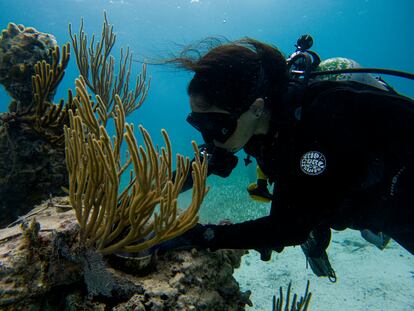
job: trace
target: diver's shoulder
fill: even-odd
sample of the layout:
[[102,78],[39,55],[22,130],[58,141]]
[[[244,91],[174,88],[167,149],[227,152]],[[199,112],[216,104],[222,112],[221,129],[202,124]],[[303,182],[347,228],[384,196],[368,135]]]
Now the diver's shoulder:
[[382,94],[386,95],[391,94],[388,90],[381,89],[374,86],[356,81],[344,80],[337,81],[325,80],[319,81],[311,81],[308,85],[306,89],[306,93],[312,93],[316,95],[323,93],[330,92],[328,93],[334,92],[338,92],[342,93],[345,91],[351,93],[370,92],[378,94]]
[[414,107],[414,101],[410,98],[393,91],[384,90],[373,86],[354,81],[317,81],[309,84],[306,88],[303,98],[303,106],[310,108],[320,107],[321,105],[328,109],[336,109],[342,105],[346,109],[352,109],[354,103],[358,108],[362,108],[362,106],[370,107],[374,103],[378,108],[378,105],[384,105],[384,107],[397,108],[398,104],[403,106],[410,111],[413,111]]
[[413,99],[406,96],[400,94],[390,87],[390,89],[385,89],[381,88],[368,84],[363,83],[358,81],[346,80],[335,81],[327,80],[320,80],[316,81],[311,81],[306,88],[305,94],[307,98],[315,98],[321,95],[344,96],[344,95],[349,94],[349,96],[357,96],[362,94],[366,96],[382,96],[385,98],[396,98],[406,100],[414,103]]

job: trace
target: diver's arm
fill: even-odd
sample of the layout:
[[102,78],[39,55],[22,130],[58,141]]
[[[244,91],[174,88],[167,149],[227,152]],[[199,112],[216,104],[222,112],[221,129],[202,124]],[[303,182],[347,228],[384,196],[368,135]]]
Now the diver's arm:
[[166,248],[175,248],[175,246],[179,246],[199,248],[210,248],[211,250],[222,249],[272,249],[280,251],[286,246],[299,245],[303,243],[307,240],[309,233],[315,225],[316,215],[310,209],[301,214],[296,209],[289,206],[288,187],[280,187],[285,183],[282,181],[278,181],[273,189],[272,210],[269,216],[234,224],[229,224],[209,225],[198,224],[187,232],[170,243]]
[[268,216],[252,220],[234,224],[206,225],[198,224],[183,235],[177,238],[169,247],[175,249],[174,245],[198,248],[208,248],[212,250],[221,249],[273,249],[278,251],[282,250],[284,246],[299,245],[306,241],[313,226],[312,222],[312,217],[306,217],[306,215],[298,215],[293,209],[285,208],[281,206],[275,207],[279,202],[276,194],[272,203],[272,208],[279,211]]
[[188,232],[193,240],[197,236],[201,239],[193,245],[196,247],[209,248],[212,250],[221,249],[271,249],[280,250],[287,246],[299,245],[305,242],[309,235],[310,230],[305,230],[301,223],[295,224],[295,221],[290,222],[290,227],[278,227],[273,218],[267,216],[261,218],[236,224],[222,225],[203,225],[199,224],[194,228],[201,234],[195,235],[193,229]]

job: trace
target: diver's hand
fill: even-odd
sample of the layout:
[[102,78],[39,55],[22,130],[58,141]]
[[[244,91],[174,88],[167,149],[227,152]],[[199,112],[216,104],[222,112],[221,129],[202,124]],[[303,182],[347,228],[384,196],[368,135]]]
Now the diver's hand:
[[161,243],[154,246],[150,249],[158,254],[162,255],[168,251],[175,250],[181,250],[202,249],[208,247],[205,238],[206,226],[198,224],[190,229],[188,231],[181,235]]

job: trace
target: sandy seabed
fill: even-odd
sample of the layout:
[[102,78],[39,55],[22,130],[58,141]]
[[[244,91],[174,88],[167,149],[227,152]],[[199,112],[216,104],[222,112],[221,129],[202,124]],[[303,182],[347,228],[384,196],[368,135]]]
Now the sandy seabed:
[[285,292],[290,280],[292,284],[292,291],[300,296],[304,293],[307,280],[310,280],[310,290],[313,294],[308,311],[336,311],[349,310],[358,311],[362,310],[389,311],[414,311],[414,256],[393,241],[382,251],[364,240],[360,235],[359,231],[348,230],[339,232],[334,232],[328,252],[331,263],[336,272],[338,282],[332,283],[326,278],[317,278],[306,265],[305,258],[300,247],[288,247],[281,253],[274,252],[270,262],[262,262],[258,253],[253,251],[244,256],[241,267],[235,271],[235,277],[240,284],[241,290],[252,290],[251,299],[254,305],[245,309],[249,311],[272,311],[272,298],[281,285]]

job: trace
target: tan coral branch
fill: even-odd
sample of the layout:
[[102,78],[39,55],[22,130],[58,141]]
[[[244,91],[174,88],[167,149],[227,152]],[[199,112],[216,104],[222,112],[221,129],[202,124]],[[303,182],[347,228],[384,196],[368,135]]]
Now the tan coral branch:
[[[96,247],[101,253],[106,254],[119,251],[136,252],[146,249],[183,233],[197,223],[199,208],[206,193],[207,163],[198,156],[192,164],[192,174],[194,181],[193,197],[190,206],[181,213],[178,212],[177,199],[190,168],[189,159],[177,154],[177,165],[175,179],[172,173],[172,146],[166,130],[162,130],[165,144],[160,153],[156,151],[149,134],[141,125],[139,128],[144,144],[139,146],[135,137],[132,124],[126,124],[124,106],[119,96],[115,96],[116,104],[114,118],[116,133],[112,142],[105,128],[97,121],[99,108],[93,111],[93,104],[86,89],[86,82],[81,78],[76,81],[77,96],[73,99],[77,109],[76,114],[70,113],[70,128],[65,126],[66,156],[70,182],[69,190],[71,203],[75,210],[80,226],[80,237],[83,244]],[[120,191],[121,176],[130,162],[133,167],[133,174],[124,190]],[[129,158],[121,164],[120,150],[123,138],[127,143]],[[193,143],[195,154],[199,152],[197,145]]]
[[128,47],[125,54],[121,48],[121,55],[117,72],[116,71],[114,58],[110,55],[116,40],[116,36],[113,31],[113,26],[109,24],[106,14],[104,12],[104,21],[101,33],[101,39],[95,43],[95,35],[92,35],[91,41],[88,47],[88,42],[87,37],[83,30],[83,19],[78,34],[73,34],[71,25],[69,25],[69,32],[73,47],[78,68],[84,80],[84,84],[88,86],[91,91],[97,95],[97,100],[101,109],[99,116],[100,120],[105,127],[107,121],[116,113],[115,108],[118,103],[116,99],[116,95],[120,97],[126,115],[128,115],[141,106],[147,97],[151,79],[147,77],[146,64],[142,64],[141,73],[136,77],[135,88],[129,89],[132,66],[132,54]]

